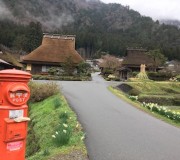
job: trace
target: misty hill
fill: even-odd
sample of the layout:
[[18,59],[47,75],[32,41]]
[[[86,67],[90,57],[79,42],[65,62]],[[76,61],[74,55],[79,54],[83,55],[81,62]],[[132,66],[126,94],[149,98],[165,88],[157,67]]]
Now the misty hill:
[[176,26],[179,28],[180,28],[180,21],[178,20],[164,19],[159,21],[161,22],[159,23],[163,24],[163,23],[167,25],[171,25]]
[[72,25],[80,30],[85,27],[96,27],[100,29],[114,30],[115,29],[125,29],[133,23],[135,17],[140,17],[139,13],[131,11],[127,8],[117,4],[110,4],[108,5],[103,3],[98,0],[59,0],[52,0],[54,1],[46,0],[0,0],[4,11],[6,11],[5,18],[21,24],[27,24],[32,21],[36,21],[40,22],[45,30],[49,30],[60,29],[64,26]]
[[[42,37],[42,32],[48,32],[64,34],[76,34],[76,46],[85,56],[90,57],[98,56],[102,52],[106,52],[120,56],[123,56],[127,47],[142,47],[148,49],[159,49],[170,59],[180,59],[180,31],[176,26],[160,25],[158,21],[154,22],[151,18],[142,16],[137,12],[119,4],[105,4],[98,0],[0,0],[0,42],[9,47],[13,47],[19,49],[29,52],[40,44],[40,39],[36,36]],[[34,43],[33,37],[36,41],[36,44],[29,46],[29,44]],[[42,24],[42,30],[40,29]]]

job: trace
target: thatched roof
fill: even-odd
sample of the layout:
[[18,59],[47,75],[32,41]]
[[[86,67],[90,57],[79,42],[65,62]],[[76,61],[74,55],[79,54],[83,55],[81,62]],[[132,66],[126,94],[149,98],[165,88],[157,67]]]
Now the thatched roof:
[[2,64],[11,65],[11,64],[1,59],[0,60],[1,65]]
[[1,59],[7,62],[16,67],[21,68],[24,66],[22,64],[18,62],[17,58],[14,57],[13,54],[12,55],[9,51],[5,50],[6,49],[2,46],[0,46],[0,51],[1,49],[0,54],[0,59]]
[[75,37],[73,36],[68,36],[50,35],[45,35],[43,38],[43,40],[41,46],[40,46],[29,54],[25,56],[24,55],[23,62],[28,63],[28,62],[35,63],[53,63],[51,64],[58,63],[62,63],[66,62],[68,58],[71,58],[72,62],[76,64],[77,64],[83,61],[82,57],[79,54],[75,49]]
[[142,64],[146,64],[146,66],[152,66],[154,65],[154,61],[152,57],[146,53],[146,50],[140,49],[131,49],[127,50],[127,56],[125,57],[123,62],[122,63],[123,66],[140,66]]

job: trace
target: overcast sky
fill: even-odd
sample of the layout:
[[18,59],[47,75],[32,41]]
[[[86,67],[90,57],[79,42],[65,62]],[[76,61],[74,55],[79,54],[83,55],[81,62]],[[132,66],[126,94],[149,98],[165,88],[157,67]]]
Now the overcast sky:
[[143,15],[149,16],[153,18],[154,20],[161,19],[176,19],[180,20],[180,0],[100,0],[106,3],[120,3],[123,5],[129,5],[131,9],[133,9],[139,12]]

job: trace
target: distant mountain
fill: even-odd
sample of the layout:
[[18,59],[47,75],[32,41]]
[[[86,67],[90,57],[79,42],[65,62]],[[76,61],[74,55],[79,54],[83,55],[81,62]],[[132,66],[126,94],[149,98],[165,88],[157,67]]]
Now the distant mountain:
[[180,21],[179,20],[175,20],[165,19],[164,20],[160,20],[160,23],[162,24],[165,23],[163,24],[178,26],[176,27],[180,28]]
[[1,19],[5,17],[6,18],[18,23],[27,24],[32,21],[36,21],[41,22],[44,28],[48,30],[61,29],[61,27],[69,25],[74,25],[80,29],[83,27],[90,27],[94,26],[109,30],[120,29],[125,29],[129,27],[136,19],[136,17],[140,17],[140,14],[125,7],[119,4],[105,4],[98,0],[40,0],[0,0],[1,7],[0,9],[5,11],[5,13]]
[[[32,50],[40,44],[41,36],[42,32],[48,32],[64,34],[76,34],[76,48],[86,57],[94,57],[99,56],[104,52],[120,56],[124,55],[127,47],[140,47],[148,49],[160,49],[164,55],[171,59],[180,59],[180,31],[178,27],[161,24],[158,21],[154,22],[152,18],[143,16],[139,13],[127,7],[120,4],[106,4],[98,0],[0,0],[0,43],[1,43],[9,47],[27,51],[28,52]],[[42,24],[42,30],[40,29]]]

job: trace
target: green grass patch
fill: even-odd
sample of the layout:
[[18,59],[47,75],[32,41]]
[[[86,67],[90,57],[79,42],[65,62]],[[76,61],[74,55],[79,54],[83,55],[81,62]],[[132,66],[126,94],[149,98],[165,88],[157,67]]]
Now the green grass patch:
[[164,82],[144,81],[141,81],[137,82],[129,82],[119,85],[118,88],[127,94],[135,96],[138,96],[139,101],[149,103],[158,103],[159,105],[170,106],[180,106],[180,82]]
[[83,140],[84,136],[81,125],[78,123],[77,118],[75,114],[69,107],[65,99],[62,95],[58,94],[50,97],[41,102],[34,103],[30,103],[30,116],[31,120],[28,131],[29,132],[27,142],[27,150],[26,154],[27,160],[48,160],[53,156],[61,154],[65,155],[75,150],[81,151],[85,155],[87,154],[85,146]]
[[171,119],[170,119],[167,117],[156,112],[151,110],[148,108],[143,107],[142,103],[141,103],[138,101],[131,101],[133,100],[129,99],[129,95],[119,90],[112,87],[108,87],[109,90],[114,94],[123,100],[127,102],[138,109],[148,114],[152,115],[152,116],[157,118],[161,120],[177,127],[180,127],[180,123]]

